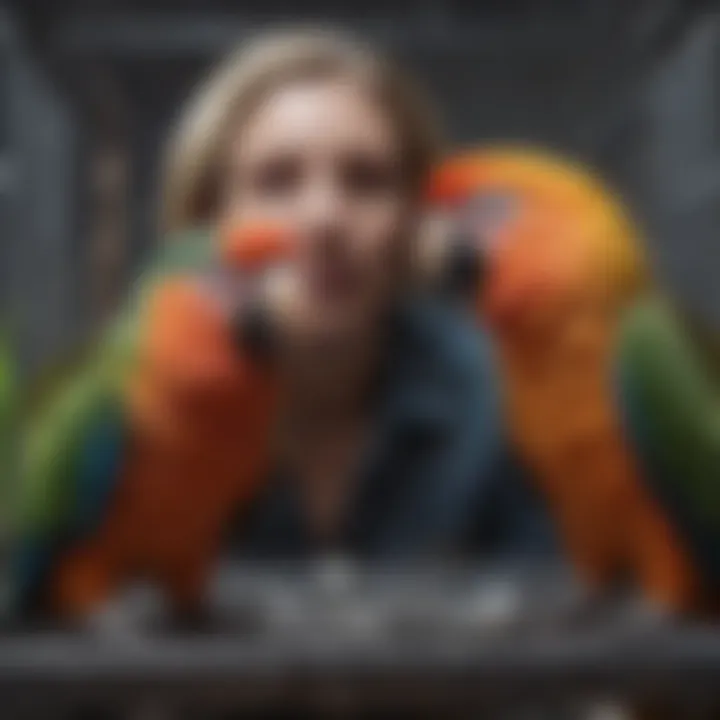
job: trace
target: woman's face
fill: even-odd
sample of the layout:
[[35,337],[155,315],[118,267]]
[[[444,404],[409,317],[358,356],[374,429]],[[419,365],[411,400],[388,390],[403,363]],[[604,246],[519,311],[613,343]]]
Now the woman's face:
[[235,137],[231,152],[231,172],[226,194],[226,214],[239,221],[269,218],[287,224],[301,239],[298,295],[296,308],[302,329],[312,337],[343,339],[371,327],[387,307],[398,282],[414,215],[412,202],[402,175],[399,142],[392,123],[380,105],[354,81],[316,80],[288,85],[274,92],[261,104]]

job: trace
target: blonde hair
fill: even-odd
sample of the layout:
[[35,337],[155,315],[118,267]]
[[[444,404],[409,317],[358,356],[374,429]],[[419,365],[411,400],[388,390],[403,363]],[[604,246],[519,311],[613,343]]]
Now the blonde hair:
[[218,203],[223,165],[223,151],[237,127],[246,120],[266,95],[286,83],[304,79],[343,76],[355,78],[371,89],[391,117],[400,138],[405,173],[410,188],[416,192],[424,182],[439,150],[439,138],[433,117],[423,95],[392,63],[365,45],[352,38],[333,30],[296,30],[266,34],[231,54],[200,87],[181,116],[168,145],[161,194],[161,229],[165,232],[174,232],[210,219]]

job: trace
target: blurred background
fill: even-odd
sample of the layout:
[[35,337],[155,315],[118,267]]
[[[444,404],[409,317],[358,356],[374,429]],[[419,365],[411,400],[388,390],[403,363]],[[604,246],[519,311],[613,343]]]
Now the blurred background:
[[0,4],[0,213],[4,233],[0,242],[0,301],[14,326],[23,328],[21,352],[27,369],[36,368],[88,335],[115,305],[154,242],[157,161],[165,132],[180,104],[206,68],[227,49],[261,26],[321,20],[340,23],[384,45],[414,69],[440,102],[453,144],[490,139],[519,139],[545,143],[597,166],[625,195],[650,234],[654,263],[675,292],[696,309],[720,322],[719,244],[720,206],[720,4],[687,0],[455,0],[309,0],[301,4],[284,0],[17,0]]

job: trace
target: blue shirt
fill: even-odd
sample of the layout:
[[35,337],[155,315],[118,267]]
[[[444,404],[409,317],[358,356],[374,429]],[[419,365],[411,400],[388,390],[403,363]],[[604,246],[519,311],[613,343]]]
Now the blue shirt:
[[[389,337],[387,359],[378,390],[369,446],[358,467],[359,479],[347,519],[332,549],[367,559],[424,558],[464,556],[514,560],[555,553],[555,538],[545,509],[507,448],[497,371],[489,342],[465,314],[434,300],[416,299],[396,314]],[[320,549],[306,523],[290,476],[278,474],[249,514],[242,518],[236,546],[243,558],[284,559],[308,556]]]

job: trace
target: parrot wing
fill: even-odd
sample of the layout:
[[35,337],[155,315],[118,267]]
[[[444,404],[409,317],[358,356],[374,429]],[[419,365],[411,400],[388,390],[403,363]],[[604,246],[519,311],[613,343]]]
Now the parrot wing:
[[57,387],[50,381],[45,385],[46,396],[36,401],[26,422],[17,500],[16,539],[10,562],[10,609],[16,613],[32,607],[60,548],[65,544],[90,532],[102,522],[119,479],[127,434],[122,399],[122,381],[134,358],[144,301],[153,287],[166,276],[183,270],[200,269],[209,264],[214,257],[210,232],[195,230],[168,241],[134,287],[128,305],[93,349],[79,354],[77,364],[56,375]]
[[113,490],[118,480],[123,450],[124,433],[120,404],[112,392],[112,384],[101,372],[82,374],[70,384],[40,421],[26,431],[20,477],[17,539],[11,559],[11,603],[18,609],[32,606],[59,549],[66,543],[90,531],[102,520]]
[[621,401],[631,441],[635,444],[652,490],[678,524],[712,584],[720,589],[720,372],[669,303],[658,297],[644,299],[631,308],[624,320],[620,338],[618,361]]

